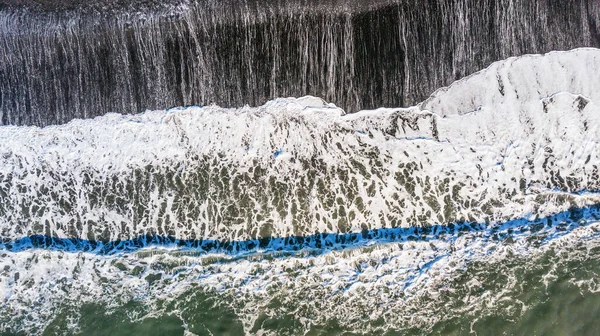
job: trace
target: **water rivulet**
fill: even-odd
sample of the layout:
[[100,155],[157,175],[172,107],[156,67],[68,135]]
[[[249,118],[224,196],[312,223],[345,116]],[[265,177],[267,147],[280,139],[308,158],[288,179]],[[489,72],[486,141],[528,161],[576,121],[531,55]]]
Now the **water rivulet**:
[[275,97],[316,95],[349,111],[384,106],[406,106],[419,102],[436,89],[508,56],[568,49],[581,46],[600,46],[600,3],[591,0],[541,1],[474,0],[415,1],[411,0],[351,1],[331,0],[257,1],[253,0],[140,2],[121,1],[88,3],[73,0],[39,4],[35,1],[2,0],[0,4],[0,120],[1,124],[40,125],[63,123],[75,118],[93,117],[109,112],[129,113],[175,106],[218,104],[222,106],[258,106]]

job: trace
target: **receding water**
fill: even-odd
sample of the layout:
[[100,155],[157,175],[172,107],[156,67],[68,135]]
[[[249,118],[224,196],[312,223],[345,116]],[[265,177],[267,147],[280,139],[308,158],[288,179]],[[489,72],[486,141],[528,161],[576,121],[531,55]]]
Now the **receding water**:
[[187,105],[258,106],[275,97],[316,95],[349,111],[382,107],[410,106],[424,100],[435,90],[507,57],[584,47],[600,47],[600,6],[597,0],[532,1],[528,0],[451,0],[429,1],[407,0],[187,0],[152,1],[139,0],[99,1],[64,0],[50,1],[0,0],[0,124],[49,125],[102,115],[107,112],[129,113]]

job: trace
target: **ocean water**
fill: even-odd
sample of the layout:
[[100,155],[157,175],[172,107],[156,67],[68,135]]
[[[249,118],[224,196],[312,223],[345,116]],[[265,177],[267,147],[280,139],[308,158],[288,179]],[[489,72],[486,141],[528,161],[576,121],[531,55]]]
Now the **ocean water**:
[[[406,1],[350,2],[329,1],[315,7],[311,1],[257,3],[253,1],[129,2],[83,4],[75,0],[36,4],[26,1],[0,0],[0,48],[0,80],[0,285],[0,335],[597,335],[600,304],[600,104],[600,49],[575,47],[598,46],[598,13],[595,2],[566,3],[517,1],[476,6],[467,1],[425,3],[408,8]],[[506,25],[523,26],[533,14],[536,22],[518,31]],[[561,5],[578,9],[565,12]]]
[[[12,283],[14,290],[3,306],[2,325],[34,327],[36,333],[50,334],[145,335],[207,335],[272,334],[349,335],[362,334],[415,335],[496,334],[593,335],[596,330],[596,319],[600,304],[597,254],[600,249],[600,208],[594,207],[581,211],[572,211],[539,220],[520,220],[493,227],[456,226],[451,230],[432,232],[397,231],[395,238],[358,240],[354,245],[336,249],[307,249],[299,251],[205,254],[188,249],[148,247],[131,253],[104,255],[38,249],[2,253],[2,284]],[[17,315],[18,300],[25,304]]]

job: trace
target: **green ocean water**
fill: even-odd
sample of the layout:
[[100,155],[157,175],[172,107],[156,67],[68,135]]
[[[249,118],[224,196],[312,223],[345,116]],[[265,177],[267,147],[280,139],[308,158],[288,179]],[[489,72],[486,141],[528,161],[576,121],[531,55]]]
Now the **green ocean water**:
[[[297,293],[291,301],[285,289],[272,292],[255,312],[253,327],[244,331],[244,320],[248,319],[243,306],[257,303],[251,299],[246,300],[229,292],[221,293],[205,288],[200,284],[194,284],[171,300],[155,302],[150,305],[143,302],[126,301],[116,306],[99,303],[87,303],[76,307],[63,305],[60,312],[43,330],[44,335],[76,334],[83,335],[233,335],[250,334],[297,335],[532,335],[597,335],[600,312],[600,289],[598,277],[600,270],[599,248],[592,242],[579,241],[569,246],[558,246],[539,253],[506,255],[500,260],[470,262],[465,268],[456,270],[441,286],[447,289],[437,300],[434,310],[425,304],[429,299],[427,293],[421,293],[424,310],[420,310],[418,305],[404,311],[436,322],[426,325],[396,324],[392,318],[381,316],[374,318],[367,309],[355,317],[351,328],[346,318],[332,315],[327,311],[319,312]],[[68,324],[77,315],[76,330],[69,330]],[[358,302],[344,302],[349,306],[362,304]],[[311,316],[323,314],[311,321]],[[487,297],[496,297],[492,302]],[[464,302],[478,302],[473,305]],[[323,290],[316,286],[315,291]]]

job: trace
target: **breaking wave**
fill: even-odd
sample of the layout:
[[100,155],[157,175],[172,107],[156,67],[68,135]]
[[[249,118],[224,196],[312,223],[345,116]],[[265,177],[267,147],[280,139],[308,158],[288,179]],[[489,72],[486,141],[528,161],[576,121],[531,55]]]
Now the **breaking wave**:
[[[222,325],[250,334],[344,333],[422,333],[485,328],[483,321],[499,316],[515,320],[527,318],[537,302],[554,286],[597,293],[595,256],[600,241],[599,108],[600,81],[594,69],[600,68],[600,51],[594,48],[510,58],[435,92],[429,99],[412,108],[387,108],[350,114],[316,97],[274,99],[263,106],[234,109],[195,106],[131,115],[112,114],[45,128],[5,126],[0,131],[0,332],[84,333],[95,324],[86,312],[102,316],[108,333],[116,322],[167,326],[192,334],[217,333]],[[589,267],[563,282],[556,282],[578,263]]]

